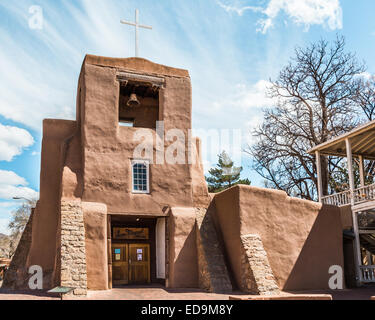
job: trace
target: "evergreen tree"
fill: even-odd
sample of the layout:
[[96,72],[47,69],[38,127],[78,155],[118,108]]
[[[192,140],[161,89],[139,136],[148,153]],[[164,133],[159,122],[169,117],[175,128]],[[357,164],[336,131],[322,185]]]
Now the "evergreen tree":
[[240,176],[243,169],[242,167],[235,167],[233,162],[227,153],[224,150],[219,156],[217,167],[209,170],[210,177],[206,177],[210,193],[216,193],[232,187],[239,184],[250,185],[251,183],[249,179],[240,179]]

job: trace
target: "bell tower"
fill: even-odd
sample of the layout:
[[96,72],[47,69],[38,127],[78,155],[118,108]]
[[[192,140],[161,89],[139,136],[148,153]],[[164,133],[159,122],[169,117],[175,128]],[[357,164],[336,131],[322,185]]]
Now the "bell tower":
[[156,123],[161,118],[159,105],[160,103],[160,90],[164,88],[165,79],[159,77],[142,75],[126,72],[122,72],[117,75],[120,86],[119,109],[119,126],[142,128],[156,128]]

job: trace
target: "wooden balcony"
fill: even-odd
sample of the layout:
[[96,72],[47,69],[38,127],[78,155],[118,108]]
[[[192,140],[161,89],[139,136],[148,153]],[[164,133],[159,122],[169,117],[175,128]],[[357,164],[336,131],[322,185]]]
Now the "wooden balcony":
[[[358,127],[351,131],[314,147],[308,151],[309,154],[314,155],[316,160],[317,188],[319,201],[327,205],[332,205],[340,207],[347,206],[351,206],[353,226],[353,232],[355,236],[355,244],[354,242],[355,256],[354,261],[356,272],[356,280],[358,285],[365,283],[375,283],[375,265],[365,265],[362,258],[361,245],[363,248],[363,238],[361,244],[361,235],[365,230],[359,228],[358,221],[358,214],[368,211],[374,211],[375,207],[375,184],[366,186],[365,161],[370,160],[375,161],[375,120]],[[349,190],[328,196],[323,195],[323,176],[326,176],[327,172],[322,172],[322,159],[327,156],[346,157],[349,186]],[[354,161],[356,161],[359,170],[360,188],[356,188],[354,176]],[[373,228],[369,232],[374,233]],[[370,264],[374,262],[371,258]],[[374,250],[369,250],[372,254]]]
[[328,196],[324,196],[321,200],[323,204],[339,206],[340,207],[348,205],[352,205],[352,197],[354,200],[354,205],[356,205],[370,201],[375,201],[375,184],[370,185],[358,188],[353,190],[353,196],[350,190]]
[[360,272],[362,282],[367,283],[375,283],[375,266],[360,266],[360,268],[361,274]]

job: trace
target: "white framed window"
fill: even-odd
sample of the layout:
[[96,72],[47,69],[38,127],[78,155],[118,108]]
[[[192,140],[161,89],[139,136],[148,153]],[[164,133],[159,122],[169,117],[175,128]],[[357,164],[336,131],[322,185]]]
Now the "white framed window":
[[132,192],[134,193],[147,194],[150,192],[149,171],[149,161],[145,160],[132,160]]

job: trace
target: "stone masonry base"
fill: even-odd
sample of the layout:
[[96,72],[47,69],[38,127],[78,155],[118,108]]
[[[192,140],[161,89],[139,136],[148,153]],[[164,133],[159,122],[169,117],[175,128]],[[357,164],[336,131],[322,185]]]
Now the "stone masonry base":
[[252,235],[250,234],[241,236],[242,248],[241,264],[242,266],[242,280],[241,286],[243,291],[258,295],[276,295],[280,293],[280,291],[275,279],[273,272],[269,263],[268,258],[261,239],[259,235]]
[[87,278],[86,263],[85,240],[85,233],[83,215],[82,206],[80,201],[62,201],[61,206],[61,286],[76,288],[72,293],[76,296],[85,296],[87,293]]

